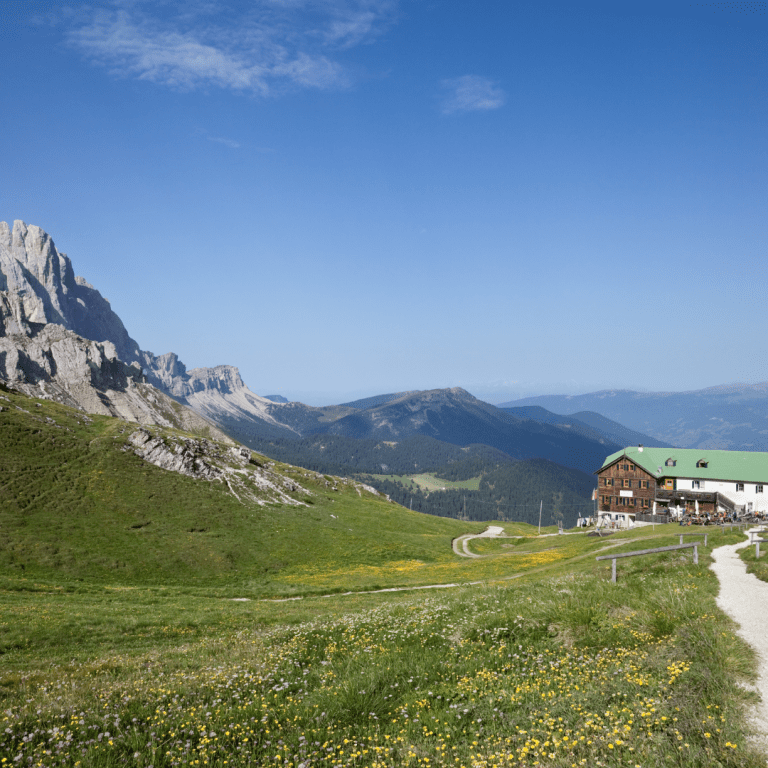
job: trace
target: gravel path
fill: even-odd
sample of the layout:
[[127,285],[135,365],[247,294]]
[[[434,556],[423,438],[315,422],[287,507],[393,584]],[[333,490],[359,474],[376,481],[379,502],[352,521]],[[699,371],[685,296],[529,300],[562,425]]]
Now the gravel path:
[[720,581],[720,590],[717,600],[717,605],[739,625],[738,634],[756,650],[759,659],[758,674],[755,689],[760,695],[762,700],[753,710],[751,724],[758,740],[764,748],[768,748],[768,613],[764,610],[768,603],[768,583],[759,580],[752,574],[746,573],[746,567],[739,557],[738,550],[750,545],[748,540],[738,544],[723,546],[713,549],[712,556],[714,561],[711,567]]
[[506,537],[503,527],[498,526],[488,526],[485,531],[479,534],[467,534],[460,536],[453,540],[453,549],[456,554],[463,557],[474,558],[481,558],[483,555],[472,553],[467,546],[470,540],[477,538],[494,538],[498,537],[513,538],[523,538],[518,536],[514,537]]

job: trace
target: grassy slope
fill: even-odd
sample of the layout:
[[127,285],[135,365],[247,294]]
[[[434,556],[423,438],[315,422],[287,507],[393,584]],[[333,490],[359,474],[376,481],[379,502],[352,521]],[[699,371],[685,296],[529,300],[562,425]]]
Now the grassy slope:
[[274,468],[311,491],[313,495],[293,494],[310,503],[306,506],[240,504],[222,484],[196,480],[155,467],[122,448],[135,427],[114,419],[84,416],[62,406],[6,392],[0,419],[0,526],[4,534],[0,542],[0,573],[23,575],[29,579],[49,578],[96,581],[127,585],[174,584],[217,586],[246,590],[249,595],[300,590],[295,576],[310,564],[322,570],[386,567],[390,562],[449,562],[451,538],[467,529],[458,522],[423,516],[340,483],[338,492],[330,490],[324,478],[286,464]]
[[[621,561],[617,586],[609,583],[609,564],[596,565],[583,536],[525,540],[526,548],[567,541],[575,556],[533,566],[516,581],[430,593],[364,594],[283,602],[236,602],[182,587],[117,588],[85,584],[75,593],[50,584],[24,590],[19,579],[7,579],[0,593],[0,700],[0,754],[53,766],[181,765],[199,760],[201,765],[425,766],[656,765],[749,767],[766,764],[749,746],[743,709],[750,697],[736,682],[752,676],[755,661],[714,603],[717,581],[708,568],[709,550],[700,552],[701,565],[693,566],[689,555],[662,555]],[[619,546],[619,551],[674,542],[674,534],[647,533]],[[725,534],[723,543],[739,540],[737,534]]]
[[755,546],[749,546],[741,550],[739,555],[742,560],[746,564],[747,572],[753,574],[759,579],[768,583],[768,556],[766,556],[766,545],[761,543],[761,555],[758,560],[755,556]]

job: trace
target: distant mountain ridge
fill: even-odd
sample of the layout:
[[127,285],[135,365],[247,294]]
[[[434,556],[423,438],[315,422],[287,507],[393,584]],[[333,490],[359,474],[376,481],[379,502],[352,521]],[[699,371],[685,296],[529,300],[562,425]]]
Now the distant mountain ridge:
[[378,395],[346,403],[340,404],[344,407],[354,408],[360,410],[364,410],[386,404],[394,400],[400,399],[417,393],[419,390],[411,390],[402,392]]
[[755,384],[730,384],[683,392],[639,392],[628,390],[607,390],[575,396],[539,396],[505,403],[502,407],[516,407],[537,405],[559,414],[575,415],[583,411],[597,412],[603,416],[674,446],[686,448],[699,448],[768,451],[768,381]]
[[[482,401],[460,388],[408,392],[395,397],[391,395],[368,399],[380,404],[365,408],[354,408],[349,405],[317,409],[295,403],[284,406],[280,412],[272,411],[272,415],[283,424],[288,424],[303,437],[325,433],[359,440],[400,441],[419,435],[459,446],[482,444],[498,450],[515,459],[543,458],[590,474],[601,465],[605,456],[621,447],[594,431],[589,435],[532,419],[515,416]],[[248,438],[257,440],[252,447],[260,446],[259,435],[231,432],[248,444]]]

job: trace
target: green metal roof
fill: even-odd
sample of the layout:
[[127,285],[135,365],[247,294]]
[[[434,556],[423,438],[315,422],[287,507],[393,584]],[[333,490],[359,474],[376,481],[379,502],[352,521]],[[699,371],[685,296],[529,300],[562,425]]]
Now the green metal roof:
[[[768,484],[768,453],[760,452],[643,447],[634,446],[626,448],[607,457],[602,465],[601,470],[623,457],[636,464],[658,478],[663,477],[703,479],[762,483]],[[702,459],[708,463],[708,467],[697,467],[697,462]],[[668,459],[676,460],[676,466],[665,466]]]

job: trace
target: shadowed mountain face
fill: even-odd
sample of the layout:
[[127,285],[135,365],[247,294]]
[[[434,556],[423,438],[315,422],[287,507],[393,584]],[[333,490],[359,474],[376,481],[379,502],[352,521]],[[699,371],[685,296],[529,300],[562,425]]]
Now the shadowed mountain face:
[[505,403],[503,407],[516,407],[536,405],[558,413],[575,415],[585,410],[594,412],[677,447],[742,450],[768,451],[768,381],[754,385],[736,384],[678,393],[644,393],[626,390],[609,390],[575,396],[542,396]]
[[455,388],[411,393],[380,405],[343,416],[323,427],[319,426],[312,431],[363,439],[399,440],[415,435],[423,435],[456,445],[484,444],[497,449],[516,459],[543,458],[587,472],[593,472],[607,455],[620,447],[600,436],[589,436],[578,434],[563,428],[507,413],[474,397],[463,389]]

